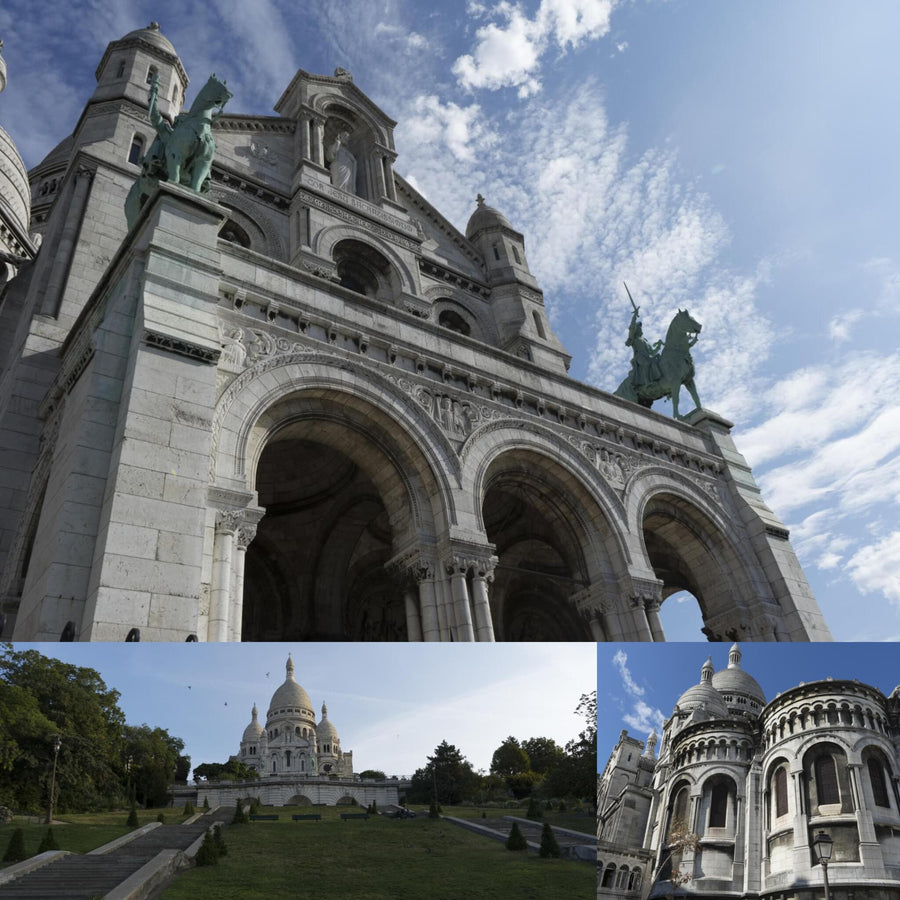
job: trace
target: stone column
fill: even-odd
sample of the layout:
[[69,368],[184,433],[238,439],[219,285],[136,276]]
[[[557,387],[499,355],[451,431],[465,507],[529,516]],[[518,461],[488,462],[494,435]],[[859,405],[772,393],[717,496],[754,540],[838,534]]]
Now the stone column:
[[593,584],[575,594],[571,595],[569,599],[573,602],[581,617],[587,622],[593,640],[597,642],[605,642],[611,639],[608,635],[604,622],[604,614],[606,610],[606,605],[603,598],[603,584]]
[[447,572],[450,577],[451,587],[452,607],[456,625],[455,639],[461,641],[475,641],[467,582],[466,578],[470,561],[458,558],[452,558],[446,565]]
[[234,577],[230,618],[229,625],[229,640],[240,642],[241,638],[244,579],[244,568],[247,548],[256,536],[256,525],[243,524],[237,531],[234,553]]
[[396,194],[392,166],[392,157],[386,154],[383,156],[383,176],[385,184],[385,196],[390,200],[396,202]]
[[234,538],[243,511],[217,511],[213,555],[213,572],[208,629],[208,641],[223,642],[229,640],[229,617],[232,595],[232,579],[234,544]]
[[659,612],[661,605],[661,601],[655,598],[645,598],[644,604],[647,618],[653,641],[657,642],[661,642],[665,641],[664,632],[660,618]]
[[631,598],[632,608],[632,613],[635,626],[638,635],[637,639],[642,640],[653,639],[651,630],[646,611],[644,598],[639,596]]
[[370,156],[370,165],[375,177],[375,182],[372,200],[377,203],[379,199],[387,196],[384,168],[383,165],[383,155],[381,151],[377,149],[373,149]]
[[301,160],[306,159],[311,159],[310,132],[310,115],[307,113],[302,113],[298,121],[299,145],[299,155]]
[[483,561],[475,565],[472,583],[472,588],[476,639],[479,641],[494,642],[494,634],[489,599],[489,585],[493,580],[493,570],[496,563],[492,561]]
[[418,595],[421,618],[422,634],[424,641],[441,641],[441,631],[438,613],[438,606],[435,588],[435,564],[420,563],[415,571],[415,577],[418,584]]
[[324,154],[324,140],[325,120],[318,117],[313,118],[313,137],[312,158],[313,162],[322,167],[325,167]]
[[419,610],[419,592],[417,586],[408,583],[404,588],[404,602],[406,613],[408,640],[418,642],[423,640],[422,625]]

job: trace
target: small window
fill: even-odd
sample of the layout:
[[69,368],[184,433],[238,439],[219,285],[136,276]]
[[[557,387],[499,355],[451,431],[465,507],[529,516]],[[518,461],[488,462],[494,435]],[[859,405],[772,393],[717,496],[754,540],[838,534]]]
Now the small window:
[[774,783],[775,809],[775,813],[776,819],[788,813],[787,773],[785,768],[780,768],[775,772]]
[[536,330],[540,338],[546,340],[546,334],[543,325],[542,319],[538,311],[534,310],[533,313],[533,318]]
[[158,74],[158,70],[156,66],[149,66],[146,78],[146,84],[152,84],[153,80]]
[[839,804],[840,798],[835,763],[833,757],[826,754],[817,758],[814,765],[818,805]]
[[129,153],[128,160],[129,164],[139,165],[144,153],[144,138],[140,135],[135,135],[133,139]]
[[709,825],[710,827],[725,828],[727,817],[728,785],[724,782],[718,782],[713,786],[711,794]]
[[119,79],[123,77],[125,73],[125,69],[126,65],[125,60],[121,60],[118,67],[117,71],[116,78]]
[[875,803],[877,806],[889,808],[890,804],[888,794],[886,781],[883,767],[879,760],[873,757],[869,757],[867,761],[867,765]]
[[492,246],[493,253],[495,260],[499,261],[501,257],[499,251],[498,246],[495,242]]
[[517,245],[512,245],[513,254],[516,264],[521,265],[521,260],[520,255],[516,246]]
[[466,336],[470,335],[471,330],[469,325],[460,314],[452,310],[443,310],[440,314],[438,320],[439,325],[443,327]]

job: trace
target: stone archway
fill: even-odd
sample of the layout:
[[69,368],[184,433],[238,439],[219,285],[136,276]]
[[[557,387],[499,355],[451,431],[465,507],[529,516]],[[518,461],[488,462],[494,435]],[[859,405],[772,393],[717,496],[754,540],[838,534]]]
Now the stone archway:
[[439,504],[441,492],[420,444],[391,414],[390,410],[348,392],[311,386],[288,394],[268,405],[248,432],[247,474],[265,513],[245,554],[241,635],[243,640],[402,640],[422,638],[409,624],[401,572],[389,563],[402,549],[432,536],[443,511]]
[[[591,640],[590,628],[571,599],[589,587],[598,570],[611,568],[602,547],[585,506],[594,506],[576,478],[556,462],[531,449],[519,448],[500,453],[490,464],[483,480],[482,518],[487,539],[495,546],[497,559],[490,599],[496,636],[498,640]],[[599,511],[594,507],[594,518],[600,520]]]
[[696,598],[705,624],[702,632],[711,640],[742,640],[753,636],[742,631],[742,610],[750,577],[736,549],[731,545],[722,529],[695,504],[674,492],[660,492],[650,497],[644,506],[642,521],[643,536],[647,557],[655,575],[662,583],[662,601],[684,591]]

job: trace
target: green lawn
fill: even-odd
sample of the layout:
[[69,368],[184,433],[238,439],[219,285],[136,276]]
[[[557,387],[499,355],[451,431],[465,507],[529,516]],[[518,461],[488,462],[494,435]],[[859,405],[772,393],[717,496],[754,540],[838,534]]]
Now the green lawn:
[[[53,826],[54,837],[60,849],[80,853],[92,850],[132,830],[125,824],[129,813],[121,811],[53,816],[55,821],[61,823]],[[11,824],[0,825],[0,859],[4,855],[12,833],[18,827],[23,827],[26,851],[30,856],[35,854],[46,832],[47,826],[39,822],[41,816],[16,817]],[[155,821],[162,811],[168,824],[180,823],[184,818],[180,811],[169,809],[137,810],[140,826]],[[0,868],[11,864],[0,862]]]
[[[553,826],[568,828],[592,836],[596,834],[596,818],[581,812],[563,812],[542,810],[543,817],[540,822],[548,822]],[[508,815],[522,818],[526,818],[527,807],[507,809],[488,808],[461,806],[447,806],[442,811],[447,815],[465,819],[477,820],[501,818]]]
[[[340,812],[360,809],[282,807],[263,811],[280,815],[278,822],[257,822],[225,829],[228,854],[214,867],[195,868],[180,875],[163,895],[164,900],[230,900],[269,900],[274,897],[361,898],[368,900],[442,900],[493,898],[548,898],[593,896],[596,890],[596,867],[584,863],[541,859],[537,856],[508,852],[501,842],[485,839],[454,825],[422,816],[407,820],[392,820],[378,815],[367,820],[341,821]],[[291,813],[322,813],[323,821],[292,822]]]

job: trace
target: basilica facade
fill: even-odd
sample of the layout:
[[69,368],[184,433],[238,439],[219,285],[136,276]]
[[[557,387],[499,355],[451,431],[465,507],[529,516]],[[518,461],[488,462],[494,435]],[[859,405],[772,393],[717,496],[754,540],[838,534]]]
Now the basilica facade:
[[823,834],[833,845],[827,869],[831,900],[897,900],[900,890],[900,685],[889,696],[856,680],[827,679],[790,687],[768,702],[756,680],[742,668],[740,647],[732,646],[727,668],[717,672],[709,659],[701,668],[700,681],[681,694],[659,740],[654,732],[644,744],[623,731],[598,782],[598,898],[690,897],[783,900],[820,900],[825,878],[814,846]]
[[328,720],[326,704],[322,704],[321,719],[318,723],[308,694],[294,678],[294,665],[290,655],[286,664],[286,677],[284,682],[274,693],[269,704],[265,725],[259,724],[256,704],[252,709],[252,717],[242,736],[239,752],[234,758],[256,771],[260,776],[296,774],[305,777],[318,775],[348,778],[353,776],[352,751],[343,752],[335,726]]
[[370,100],[344,69],[325,76],[299,70],[268,117],[225,111],[213,123],[216,152],[204,193],[163,181],[126,217],[125,206],[160,129],[183,112],[189,76],[174,47],[153,22],[110,43],[96,70],[97,85],[74,129],[27,176],[31,197],[19,191],[17,246],[0,298],[0,636],[20,640],[609,640],[664,640],[659,606],[676,591],[694,594],[710,640],[827,640],[830,636],[782,525],[766,506],[723,417],[701,408],[679,421],[569,378],[569,357],[548,322],[542,290],[529,267],[524,234],[479,196],[464,231],[458,230],[395,171],[394,121]]

